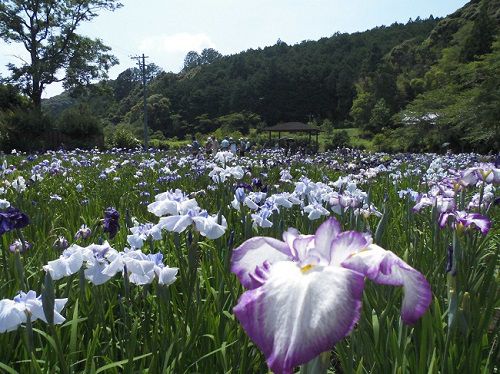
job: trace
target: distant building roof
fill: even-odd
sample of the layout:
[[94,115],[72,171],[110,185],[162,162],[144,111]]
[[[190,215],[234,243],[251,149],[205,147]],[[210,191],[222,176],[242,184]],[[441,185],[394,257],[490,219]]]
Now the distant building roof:
[[263,129],[264,131],[281,132],[305,132],[318,133],[322,130],[316,126],[300,122],[287,122],[285,123],[280,123],[274,126],[268,127]]
[[406,114],[405,113],[401,121],[403,123],[407,125],[414,125],[419,123],[424,122],[432,124],[436,124],[436,123],[439,118],[439,113],[433,113],[431,112],[420,115],[415,114],[415,113],[410,112]]

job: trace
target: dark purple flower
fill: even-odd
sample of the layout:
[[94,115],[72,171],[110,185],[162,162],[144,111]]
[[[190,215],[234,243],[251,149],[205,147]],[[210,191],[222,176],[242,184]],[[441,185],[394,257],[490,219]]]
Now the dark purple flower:
[[104,223],[103,221],[104,230],[102,231],[109,233],[110,239],[114,238],[120,227],[119,222],[120,213],[114,208],[110,207],[105,210],[104,215]]
[[262,181],[258,178],[253,178],[252,180],[252,184],[255,188],[260,189],[262,186]]
[[11,231],[15,229],[21,229],[29,224],[29,219],[27,215],[23,213],[18,209],[11,206],[4,211],[0,212],[0,235],[2,235],[6,232]]
[[243,182],[236,184],[236,188],[244,188],[244,189],[249,191],[253,191],[253,190],[252,186],[246,183]]
[[252,180],[252,184],[254,188],[261,191],[262,192],[267,193],[268,191],[268,187],[267,185],[263,185],[262,180],[259,178],[253,178]]

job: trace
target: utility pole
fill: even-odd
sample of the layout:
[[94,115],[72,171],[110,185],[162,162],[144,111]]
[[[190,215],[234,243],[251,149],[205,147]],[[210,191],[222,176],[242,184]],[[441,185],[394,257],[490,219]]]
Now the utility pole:
[[143,90],[143,107],[144,129],[144,149],[147,150],[148,148],[148,129],[147,106],[147,89],[146,68],[145,59],[150,57],[143,54],[140,56],[134,56],[130,58],[136,59],[138,63],[142,76]]

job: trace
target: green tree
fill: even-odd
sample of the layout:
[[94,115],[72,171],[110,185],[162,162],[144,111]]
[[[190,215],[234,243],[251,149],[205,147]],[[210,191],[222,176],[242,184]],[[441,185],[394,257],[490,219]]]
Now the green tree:
[[375,102],[375,98],[373,94],[362,90],[358,86],[358,94],[353,102],[350,114],[353,120],[356,127],[364,127],[370,121],[371,112]]
[[471,61],[480,56],[491,52],[491,46],[495,36],[495,22],[489,17],[487,9],[488,2],[484,0],[479,9],[479,12],[474,22],[470,33],[464,44],[461,54],[462,61],[466,62]]
[[166,135],[172,136],[172,121],[170,117],[172,113],[171,112],[171,104],[169,99],[165,97],[160,94],[155,94],[150,96],[147,100],[148,110],[148,126],[154,131],[160,130]]
[[380,132],[383,128],[388,126],[390,123],[391,113],[384,99],[382,98],[377,101],[371,112],[371,116],[369,121],[365,129],[369,131],[374,134]]
[[212,48],[205,48],[202,52],[200,56],[200,64],[209,64],[222,57],[222,54],[220,53],[216,50]]
[[[41,96],[46,86],[56,82],[62,82],[66,89],[81,84],[87,84],[94,79],[107,78],[106,74],[109,68],[117,63],[117,59],[109,53],[110,49],[98,39],[92,39],[75,33],[82,22],[92,21],[100,10],[115,10],[122,5],[115,0],[78,0],[66,1],[44,0],[3,0],[0,4],[0,36],[5,42],[21,44],[29,54],[29,60],[21,63],[21,65],[9,64],[8,67],[11,72],[11,80],[19,85],[27,96],[31,99],[36,109],[41,109]],[[62,78],[57,75],[60,71],[66,72]]]
[[187,71],[190,70],[195,67],[199,66],[201,63],[201,56],[195,51],[189,51],[186,55],[184,59],[184,64],[183,71]]

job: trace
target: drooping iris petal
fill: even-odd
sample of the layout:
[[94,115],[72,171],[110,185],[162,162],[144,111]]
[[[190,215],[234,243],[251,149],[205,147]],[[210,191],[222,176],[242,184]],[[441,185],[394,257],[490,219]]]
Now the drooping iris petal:
[[491,221],[486,217],[478,213],[470,213],[464,215],[458,214],[457,220],[467,227],[474,225],[478,228],[483,235],[486,235],[489,231],[491,227]]
[[106,283],[112,277],[105,274],[104,272],[106,269],[107,263],[96,262],[91,263],[87,261],[87,268],[84,272],[85,278],[95,285],[100,285]]
[[155,275],[154,270],[154,264],[151,260],[128,257],[124,261],[127,267],[127,271],[129,272],[129,276],[130,282],[139,285],[150,284],[153,280]]
[[262,266],[264,262],[273,263],[279,261],[287,260],[291,258],[292,254],[287,244],[276,239],[265,237],[255,237],[246,241],[240,246],[233,250],[231,261],[231,271],[236,274],[243,286],[248,289],[252,289],[261,285],[261,282],[257,281],[253,276],[257,268]]
[[454,215],[451,213],[441,213],[439,216],[438,220],[438,224],[441,229],[443,229],[446,225],[448,221],[448,218]]
[[408,324],[414,324],[427,310],[432,300],[432,294],[430,286],[428,282],[422,274],[410,266],[392,252],[384,249],[372,243],[368,249],[360,252],[348,258],[342,262],[341,266],[361,273],[376,283],[380,284],[396,286],[403,286],[404,294],[401,316],[403,321]]
[[217,224],[217,216],[211,216],[205,217],[200,216],[192,218],[196,226],[196,228],[200,233],[201,235],[206,237],[209,239],[216,239],[224,235],[227,225],[226,219],[222,215],[221,220],[221,224]]
[[177,268],[171,268],[167,266],[166,266],[162,268],[158,266],[155,267],[155,272],[158,278],[158,284],[163,285],[169,285],[175,282],[177,273],[179,269]]
[[158,228],[162,229],[166,229],[167,231],[180,233],[184,231],[187,227],[193,223],[191,216],[187,215],[173,215],[175,216],[161,217],[157,226]]
[[127,235],[127,241],[130,246],[136,248],[142,248],[144,241],[143,237],[139,235]]
[[152,213],[158,217],[161,217],[167,215],[174,215],[178,214],[178,204],[176,201],[168,200],[160,200],[152,203],[147,206],[147,210]]
[[233,310],[246,332],[265,355],[269,366],[275,373],[292,373],[294,367],[307,362],[321,353],[329,350],[349,333],[359,318],[364,281],[364,275],[344,268],[316,266],[301,268],[295,263],[288,261],[280,261],[271,266],[267,280],[262,286],[245,292]]
[[[47,323],[47,320],[43,309],[42,300],[41,296],[37,297],[35,291],[29,291],[26,295],[24,302],[26,306],[32,315],[32,321],[39,319]],[[67,297],[62,299],[54,299],[54,324],[59,324],[64,323],[65,319],[60,313],[64,307],[67,302]]]

